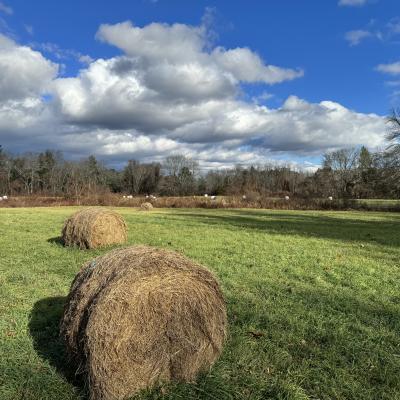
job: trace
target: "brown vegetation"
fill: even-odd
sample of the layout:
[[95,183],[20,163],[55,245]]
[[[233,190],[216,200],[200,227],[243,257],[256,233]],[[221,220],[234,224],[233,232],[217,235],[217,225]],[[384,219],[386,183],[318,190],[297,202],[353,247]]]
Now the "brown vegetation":
[[87,377],[92,399],[114,400],[125,399],[140,390],[162,382],[175,381],[193,381],[199,372],[208,370],[221,352],[226,335],[227,321],[225,303],[217,281],[208,270],[177,253],[145,246],[136,246],[115,250],[84,265],[72,284],[61,326],[61,334],[66,343],[68,353]]
[[[270,197],[252,193],[244,199],[242,196],[218,196],[216,200],[199,196],[171,197],[159,197],[153,202],[157,208],[242,208],[269,209],[308,210],[352,210],[375,211],[400,211],[400,204],[395,202],[381,203],[362,201],[347,199],[333,199],[333,200],[317,198],[297,198],[291,197],[289,201],[285,201],[284,196],[276,197]],[[83,197],[78,200],[56,197],[24,196],[10,198],[9,200],[0,202],[0,208],[7,207],[21,207],[72,206],[76,205],[87,206],[134,207],[139,208],[143,202],[144,198],[140,196],[129,199],[117,194],[106,194],[102,195]]]

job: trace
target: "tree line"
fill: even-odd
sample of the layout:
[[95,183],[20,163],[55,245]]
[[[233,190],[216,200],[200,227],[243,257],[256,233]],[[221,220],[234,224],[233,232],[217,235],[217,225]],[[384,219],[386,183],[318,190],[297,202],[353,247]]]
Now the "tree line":
[[389,119],[391,129],[388,135],[389,145],[384,151],[372,152],[365,147],[338,150],[324,153],[322,167],[314,172],[307,172],[287,166],[269,164],[246,167],[236,166],[230,169],[212,170],[205,173],[201,172],[197,161],[183,155],[171,155],[161,163],[142,163],[136,160],[128,160],[122,169],[109,168],[92,155],[85,159],[78,161],[66,160],[60,151],[48,150],[38,153],[10,154],[0,146],[0,195],[39,195],[77,198],[109,192],[135,195],[154,194],[167,196],[212,195],[249,195],[257,194],[272,196],[287,194],[305,198],[312,197],[325,198],[331,196],[337,198],[400,198],[400,118],[397,112]]

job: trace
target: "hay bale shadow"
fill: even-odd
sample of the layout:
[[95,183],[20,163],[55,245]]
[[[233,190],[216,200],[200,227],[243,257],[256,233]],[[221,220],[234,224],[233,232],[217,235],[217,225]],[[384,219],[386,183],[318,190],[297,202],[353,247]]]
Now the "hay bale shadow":
[[61,236],[56,237],[50,238],[46,241],[51,244],[56,244],[56,245],[64,247],[64,242]]
[[77,387],[80,392],[84,395],[84,384],[81,377],[76,375],[76,368],[72,367],[65,350],[65,345],[61,339],[59,333],[59,326],[66,300],[66,297],[59,296],[46,298],[40,300],[35,303],[31,311],[28,325],[30,334],[32,338],[34,348],[38,355],[56,369],[58,373],[64,376],[68,382]]

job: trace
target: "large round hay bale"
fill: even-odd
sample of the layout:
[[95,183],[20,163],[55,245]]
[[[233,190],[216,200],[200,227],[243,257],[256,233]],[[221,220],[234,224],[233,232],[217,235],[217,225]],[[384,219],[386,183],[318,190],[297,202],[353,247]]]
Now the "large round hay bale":
[[140,390],[167,381],[193,381],[199,372],[208,370],[220,354],[226,336],[227,320],[224,298],[215,277],[208,270],[175,252],[142,246],[114,250],[84,265],[72,284],[61,324],[61,334],[66,343],[68,353],[87,377],[92,399],[113,400],[126,399]]
[[146,202],[141,204],[141,210],[144,211],[149,211],[153,209],[153,207],[152,203],[148,202]]
[[98,208],[89,208],[78,211],[67,219],[64,224],[62,231],[62,237],[63,241],[66,246],[77,246],[82,249],[86,248],[89,249],[96,248],[113,244],[117,244],[124,243],[127,239],[127,229],[126,224],[121,216],[117,213],[108,209]]

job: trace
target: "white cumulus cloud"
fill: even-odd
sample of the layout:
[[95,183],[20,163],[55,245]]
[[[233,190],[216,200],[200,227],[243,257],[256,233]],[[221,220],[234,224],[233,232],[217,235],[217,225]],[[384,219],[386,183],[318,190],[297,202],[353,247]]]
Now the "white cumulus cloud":
[[58,66],[43,57],[41,53],[37,52],[26,46],[19,46],[12,40],[5,36],[0,34],[0,102],[10,100],[19,100],[28,97],[40,95],[48,90],[51,82],[56,76],[58,72]]
[[218,48],[213,51],[212,56],[216,61],[218,65],[222,67],[224,71],[230,72],[238,81],[247,82],[263,82],[269,84],[273,84],[291,80],[302,77],[305,73],[300,69],[296,70],[269,65],[265,65],[263,61],[258,55],[247,48],[238,48],[230,50],[226,50],[223,48]]
[[140,58],[145,65],[155,61],[160,64],[160,60],[167,64],[174,66],[178,64],[183,65],[187,63],[201,67],[221,68],[221,74],[229,74],[238,81],[247,82],[263,82],[272,84],[294,79],[303,76],[303,71],[299,69],[295,70],[267,64],[255,53],[247,48],[237,48],[227,50],[221,47],[215,48],[211,53],[207,51],[209,45],[207,31],[204,26],[194,27],[181,24],[170,25],[157,23],[153,23],[142,28],[134,26],[130,21],[113,25],[102,25],[97,34],[98,39],[116,46],[125,52],[128,56]]
[[97,33],[98,38],[121,49],[121,55],[105,59],[84,59],[87,65],[75,76],[57,77],[58,66],[47,59],[39,51],[17,44],[4,36],[0,36],[0,136],[3,145],[15,151],[56,148],[74,157],[95,154],[113,162],[134,158],[146,161],[160,161],[169,154],[182,153],[199,160],[204,168],[242,164],[262,163],[283,154],[298,156],[317,155],[327,150],[364,144],[370,147],[379,147],[384,141],[385,119],[375,114],[358,113],[332,101],[312,103],[291,95],[279,108],[271,108],[252,100],[243,100],[241,83],[257,82],[263,85],[271,85],[301,77],[303,73],[300,69],[279,67],[265,62],[259,55],[248,48],[227,48],[211,46],[205,26],[196,27],[180,24],[170,25],[155,23],[140,28],[126,22],[114,25],[102,25]]

